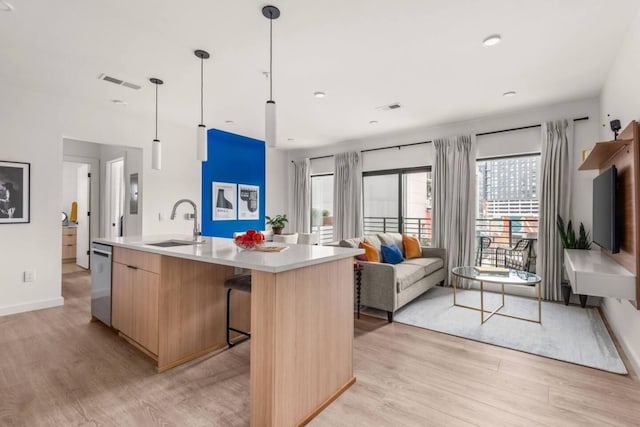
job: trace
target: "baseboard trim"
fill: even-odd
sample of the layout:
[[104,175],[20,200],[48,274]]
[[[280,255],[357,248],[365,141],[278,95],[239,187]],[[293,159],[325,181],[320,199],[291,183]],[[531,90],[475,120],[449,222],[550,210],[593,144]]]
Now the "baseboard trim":
[[44,309],[56,307],[64,305],[64,297],[58,297],[51,299],[34,301],[26,303],[7,306],[0,307],[0,316],[4,316],[21,313]]
[[631,365],[628,370],[633,370],[634,371],[631,375],[636,378],[640,378],[640,359],[623,335],[619,333],[616,330],[615,324],[609,320],[609,314],[605,304],[598,308],[614,342],[623,352],[621,356],[624,362]]

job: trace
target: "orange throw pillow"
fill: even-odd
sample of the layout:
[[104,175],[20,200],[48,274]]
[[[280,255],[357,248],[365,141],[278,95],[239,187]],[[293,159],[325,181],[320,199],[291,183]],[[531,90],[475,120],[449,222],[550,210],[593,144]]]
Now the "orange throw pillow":
[[402,238],[405,251],[405,258],[408,259],[414,258],[418,258],[422,257],[422,250],[418,238],[414,236],[408,236],[403,234]]
[[372,245],[366,241],[364,241],[359,244],[359,248],[361,248],[365,249],[365,254],[367,261],[372,262],[380,262],[380,255],[377,249]]

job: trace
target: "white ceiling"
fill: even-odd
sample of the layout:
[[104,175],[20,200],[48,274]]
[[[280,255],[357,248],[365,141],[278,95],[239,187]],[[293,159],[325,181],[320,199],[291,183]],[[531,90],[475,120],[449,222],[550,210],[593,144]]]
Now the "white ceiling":
[[[457,0],[453,1],[415,0],[277,0],[282,16],[274,22],[274,98],[278,105],[279,145],[284,148],[310,147],[406,129],[450,122],[511,110],[597,95],[640,2],[636,0]],[[199,61],[192,53],[194,49],[207,49],[213,57],[205,62],[205,121],[206,125],[260,139],[264,136],[264,104],[268,97],[268,81],[262,73],[268,69],[268,20],[260,14],[265,2],[250,0],[191,0],[185,1],[133,0],[8,0],[16,9],[10,13],[0,12],[1,79],[61,95],[94,102],[148,116],[153,115],[154,93],[149,76],[166,80],[160,91],[160,121],[169,120],[195,126],[199,121]],[[143,85],[143,90],[135,91],[98,80],[101,72]],[[489,49],[480,42],[492,33],[501,33],[504,42]],[[403,108],[393,111],[378,111],[376,107],[399,101]],[[126,99],[128,106],[113,106],[111,99]],[[513,89],[519,94],[507,99],[501,93]],[[328,93],[325,99],[313,98],[315,90]]]

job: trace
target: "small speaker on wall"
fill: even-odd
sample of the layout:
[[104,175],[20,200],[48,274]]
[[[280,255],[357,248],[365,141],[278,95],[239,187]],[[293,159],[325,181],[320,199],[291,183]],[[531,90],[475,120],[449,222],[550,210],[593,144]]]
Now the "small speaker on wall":
[[614,133],[614,139],[617,139],[618,135],[618,131],[621,129],[621,125],[620,120],[616,119],[611,121],[610,122],[610,127],[611,129]]

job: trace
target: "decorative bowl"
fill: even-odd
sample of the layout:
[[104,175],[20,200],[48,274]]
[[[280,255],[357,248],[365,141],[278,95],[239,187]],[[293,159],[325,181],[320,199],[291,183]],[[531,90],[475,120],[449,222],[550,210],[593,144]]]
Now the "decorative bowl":
[[241,242],[234,240],[234,244],[238,247],[245,250],[254,250],[258,247],[262,245],[262,242],[246,242],[248,243]]
[[265,237],[263,233],[250,229],[244,233],[239,235],[234,238],[234,242],[239,248],[247,250],[254,250],[265,241]]

